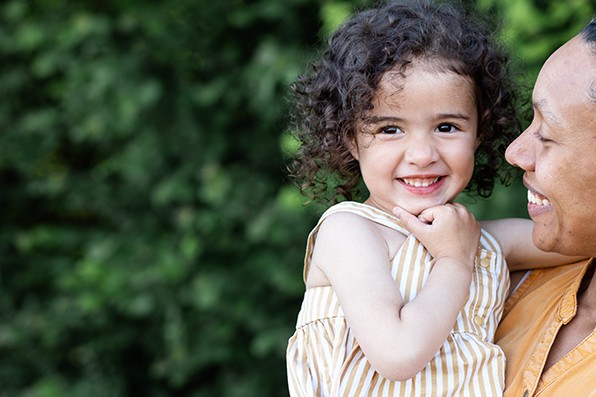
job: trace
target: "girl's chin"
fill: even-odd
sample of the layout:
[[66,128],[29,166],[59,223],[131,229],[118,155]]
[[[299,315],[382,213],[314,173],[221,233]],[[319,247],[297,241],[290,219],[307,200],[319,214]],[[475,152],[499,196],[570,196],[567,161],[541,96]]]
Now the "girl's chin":
[[417,216],[425,210],[429,208],[445,204],[444,202],[438,200],[436,201],[427,200],[413,201],[399,202],[395,204],[389,202],[385,202],[381,203],[369,198],[369,199],[364,202],[369,205],[391,214],[394,207],[398,205],[405,210],[413,215]]
[[401,205],[402,208],[414,215],[417,216],[425,210],[429,208],[445,204],[441,202],[439,203],[427,203],[407,204]]

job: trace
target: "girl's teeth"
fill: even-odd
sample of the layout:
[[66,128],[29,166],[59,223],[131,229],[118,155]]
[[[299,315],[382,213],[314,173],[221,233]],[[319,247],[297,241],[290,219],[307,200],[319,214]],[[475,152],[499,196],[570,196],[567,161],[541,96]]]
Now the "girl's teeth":
[[406,178],[403,178],[403,181],[407,184],[416,187],[427,187],[435,183],[439,180],[438,176],[437,178],[431,179],[426,179],[414,178],[410,179]]
[[528,190],[528,195],[527,193],[528,201],[530,203],[542,206],[547,206],[551,205],[550,201],[546,198],[542,199],[536,194]]

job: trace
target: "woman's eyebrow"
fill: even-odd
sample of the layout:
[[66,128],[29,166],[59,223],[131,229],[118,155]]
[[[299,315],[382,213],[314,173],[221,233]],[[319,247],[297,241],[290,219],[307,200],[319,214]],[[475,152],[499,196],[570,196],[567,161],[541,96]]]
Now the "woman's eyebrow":
[[542,116],[548,118],[558,129],[562,128],[562,125],[554,112],[550,109],[546,100],[542,99],[533,101],[533,105],[534,109],[538,111]]

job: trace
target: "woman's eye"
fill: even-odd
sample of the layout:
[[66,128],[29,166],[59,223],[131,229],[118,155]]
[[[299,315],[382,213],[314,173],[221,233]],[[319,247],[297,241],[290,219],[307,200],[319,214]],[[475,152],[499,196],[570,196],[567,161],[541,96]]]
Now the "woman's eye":
[[456,131],[457,129],[454,125],[445,123],[446,124],[441,124],[437,127],[437,131],[443,133],[451,133]]
[[544,143],[551,142],[551,140],[543,136],[537,131],[535,133],[536,138],[541,142]]
[[381,133],[384,134],[393,135],[403,133],[403,131],[398,127],[392,126],[389,126],[381,128]]

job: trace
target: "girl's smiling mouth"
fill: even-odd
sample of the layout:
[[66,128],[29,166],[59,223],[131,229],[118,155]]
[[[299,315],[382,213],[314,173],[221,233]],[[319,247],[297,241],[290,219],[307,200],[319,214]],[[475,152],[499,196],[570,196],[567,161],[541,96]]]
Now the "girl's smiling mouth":
[[436,183],[444,177],[433,177],[431,178],[398,178],[398,180],[409,186],[414,187],[428,187],[435,184]]

